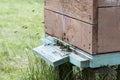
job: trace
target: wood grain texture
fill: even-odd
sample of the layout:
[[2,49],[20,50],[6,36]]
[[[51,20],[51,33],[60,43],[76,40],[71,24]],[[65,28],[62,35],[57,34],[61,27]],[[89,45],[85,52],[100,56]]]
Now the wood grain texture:
[[76,20],[68,17],[65,18],[66,20],[65,34],[65,38],[66,40],[65,41],[81,49],[90,53],[92,53],[92,31],[93,25],[87,24],[83,22],[79,21]]
[[44,0],[44,4],[45,6],[44,7],[48,9],[53,10],[58,12],[62,12],[62,7],[61,0]]
[[62,0],[63,11],[64,13],[65,14],[78,19],[89,23],[93,24],[93,15],[94,17],[93,13],[93,10],[94,6],[93,8],[94,4],[93,6],[94,0]]
[[120,51],[120,7],[115,7],[113,8],[100,8],[99,10],[99,14],[98,23],[99,21],[98,26],[98,46],[99,44],[98,51],[100,53],[109,52],[116,51]]
[[56,14],[53,13],[53,12],[46,10],[45,11],[45,18],[44,16],[45,24],[45,32],[56,37],[60,39],[62,39],[63,31],[63,20],[62,15]]
[[91,24],[94,24],[93,17],[94,19],[93,15],[94,17],[93,13],[94,14],[93,8],[95,8],[93,4],[95,1],[96,0],[45,0],[45,8],[48,9],[58,12],[62,14],[66,14],[64,15],[70,16],[74,18],[78,19]]
[[103,7],[114,6],[118,6],[119,5],[118,1],[119,3],[119,0],[98,0],[98,6],[101,7]]
[[45,32],[51,35],[61,39],[68,43],[69,43],[85,51],[92,53],[92,31],[93,25],[92,25],[79,21],[66,16],[61,15],[48,10],[45,10]]
[[120,7],[118,7],[120,4],[120,0],[45,0],[45,32],[60,39],[77,47],[83,50],[92,54],[106,53],[107,52],[120,51],[120,35],[119,37],[120,33]]

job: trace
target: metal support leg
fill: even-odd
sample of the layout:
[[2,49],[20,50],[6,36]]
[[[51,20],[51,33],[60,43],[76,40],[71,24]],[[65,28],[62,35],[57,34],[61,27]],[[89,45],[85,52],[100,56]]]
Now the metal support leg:
[[85,80],[95,80],[95,72],[91,69],[89,68],[87,68],[83,70],[82,73],[82,79]]
[[58,80],[73,80],[73,75],[72,64],[68,63],[66,63],[64,64],[59,66],[57,70],[58,70]]
[[120,64],[117,69],[117,79],[115,80],[120,80]]

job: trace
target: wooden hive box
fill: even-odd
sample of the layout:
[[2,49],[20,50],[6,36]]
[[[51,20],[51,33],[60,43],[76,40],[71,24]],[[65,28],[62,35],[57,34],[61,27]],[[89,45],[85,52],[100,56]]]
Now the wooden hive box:
[[79,48],[91,54],[98,54],[103,53],[120,51],[120,0],[46,0],[44,1],[45,5],[45,32],[62,40]]

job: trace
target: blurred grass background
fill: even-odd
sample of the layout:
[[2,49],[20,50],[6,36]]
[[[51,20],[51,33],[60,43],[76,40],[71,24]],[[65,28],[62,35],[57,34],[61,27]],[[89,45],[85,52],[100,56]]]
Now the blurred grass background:
[[[46,73],[49,79],[49,74],[52,79],[52,77],[50,74],[52,72],[42,71],[44,70],[43,67],[47,69],[46,70],[52,69],[48,67],[47,66],[44,62],[37,58],[33,56],[32,50],[34,47],[39,46],[39,39],[44,36],[43,27],[43,0],[0,0],[0,80],[50,80],[45,77],[44,73]],[[42,67],[41,64],[42,62],[43,64],[43,66]]]
[[[35,56],[34,55],[32,51],[33,48],[38,46],[40,45],[39,41],[44,35],[43,24],[44,20],[43,15],[44,12],[43,7],[43,0],[0,0],[0,80],[57,80],[57,72],[55,72],[55,70],[39,58]],[[74,74],[75,80],[79,80],[75,77],[77,76],[80,77],[81,73],[80,74],[80,70],[77,69],[77,72]],[[98,80],[110,80],[108,79],[102,79],[100,76],[99,79],[95,79]],[[104,78],[103,74],[102,77]],[[80,78],[78,79],[80,80]],[[97,76],[98,78],[98,75]]]

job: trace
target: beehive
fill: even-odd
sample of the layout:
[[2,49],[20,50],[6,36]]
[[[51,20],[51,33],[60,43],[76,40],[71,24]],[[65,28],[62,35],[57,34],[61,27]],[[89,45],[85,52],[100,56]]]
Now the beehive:
[[99,54],[103,53],[120,51],[120,0],[46,0],[44,1],[45,5],[45,32],[64,41],[81,49],[91,54]]

